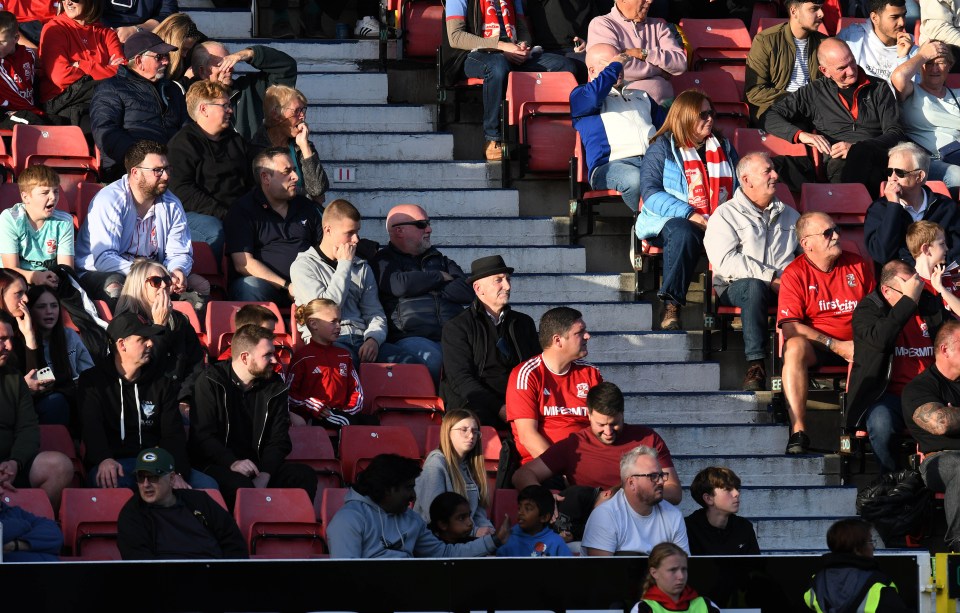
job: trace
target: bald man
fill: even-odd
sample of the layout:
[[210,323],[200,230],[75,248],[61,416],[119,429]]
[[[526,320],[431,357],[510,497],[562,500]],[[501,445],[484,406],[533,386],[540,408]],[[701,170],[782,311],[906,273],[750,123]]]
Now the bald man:
[[590,186],[600,190],[613,189],[621,192],[627,205],[634,209],[638,207],[640,195],[640,164],[648,146],[650,138],[662,124],[665,112],[645,91],[625,89],[623,75],[624,66],[643,57],[643,50],[634,48],[620,52],[610,44],[596,44],[587,51],[586,60],[590,82],[574,89],[569,96],[574,127],[578,130],[584,146]]
[[444,323],[461,312],[472,300],[474,295],[464,272],[454,261],[444,256],[431,245],[431,222],[425,210],[414,204],[403,204],[394,207],[389,211],[386,222],[390,243],[378,252],[371,262],[378,284],[380,301],[384,308],[388,323],[388,341],[417,356],[426,364],[437,385],[442,365],[441,332]]
[[[791,142],[802,143],[820,152],[825,160],[827,178],[834,183],[864,183],[873,198],[877,199],[886,166],[887,150],[906,138],[899,124],[899,108],[887,81],[867,75],[857,64],[846,42],[831,37],[821,43],[817,52],[820,72],[824,78],[813,81],[775,102],[768,113],[765,125],[768,131]],[[803,182],[816,182],[816,174],[809,158],[779,156],[777,170],[784,182],[798,192]]]

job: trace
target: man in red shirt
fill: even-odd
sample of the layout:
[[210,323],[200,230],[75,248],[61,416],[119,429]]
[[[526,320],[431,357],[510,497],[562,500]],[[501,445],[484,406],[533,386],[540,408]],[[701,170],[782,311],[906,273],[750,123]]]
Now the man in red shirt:
[[802,215],[796,226],[797,235],[803,254],[786,267],[782,276],[778,305],[778,325],[784,337],[782,383],[792,430],[786,449],[787,454],[805,453],[811,442],[804,430],[809,368],[815,365],[844,365],[853,359],[852,314],[860,300],[874,288],[873,268],[859,256],[842,250],[839,243],[840,230],[828,215],[818,212],[809,212]]
[[624,398],[619,388],[611,382],[602,382],[591,388],[587,398],[589,425],[548,448],[541,456],[524,465],[514,474],[513,483],[516,489],[543,483],[555,475],[564,475],[570,485],[609,489],[621,484],[620,461],[623,454],[639,445],[656,449],[661,467],[667,475],[663,491],[664,499],[674,504],[680,504],[682,489],[667,445],[655,431],[643,425],[624,424]]
[[520,364],[512,371],[507,385],[506,400],[507,420],[511,425],[515,441],[523,464],[537,457],[553,444],[588,425],[586,399],[590,388],[603,381],[598,368],[582,360],[587,354],[587,342],[590,337],[580,311],[567,307],[557,307],[546,312],[540,320],[539,338],[543,353]]

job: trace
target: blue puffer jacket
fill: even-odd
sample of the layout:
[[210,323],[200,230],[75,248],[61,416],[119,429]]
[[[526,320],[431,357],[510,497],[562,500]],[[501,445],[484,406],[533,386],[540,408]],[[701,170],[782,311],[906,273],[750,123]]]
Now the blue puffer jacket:
[[[687,202],[688,187],[679,150],[675,145],[673,136],[665,134],[652,143],[644,156],[640,172],[640,185],[643,202],[642,210],[637,220],[635,231],[639,238],[646,239],[658,236],[668,219],[676,217],[687,218],[695,211]],[[739,158],[731,143],[725,138],[717,136],[732,168],[736,168]],[[733,190],[738,188],[738,180],[734,171]]]

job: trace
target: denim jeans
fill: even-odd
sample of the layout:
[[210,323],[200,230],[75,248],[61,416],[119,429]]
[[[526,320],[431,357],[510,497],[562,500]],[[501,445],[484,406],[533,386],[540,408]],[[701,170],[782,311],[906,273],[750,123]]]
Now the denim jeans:
[[770,305],[776,303],[776,297],[764,280],[749,278],[737,280],[730,284],[719,297],[720,303],[727,306],[733,306],[741,308],[741,317],[743,332],[745,357],[747,361],[761,360],[766,357],[768,349],[768,310]]
[[395,345],[402,350],[416,357],[418,361],[426,365],[434,381],[435,388],[439,385],[439,381],[442,364],[442,355],[440,343],[423,337],[407,337],[397,341]]
[[948,529],[945,535],[945,542],[950,543],[960,540],[960,451],[948,450],[926,458],[920,466],[921,476],[928,487],[935,492],[944,492],[944,507]]
[[590,183],[593,188],[599,190],[613,189],[621,192],[624,201],[634,212],[638,207],[641,194],[640,189],[640,168],[643,158],[638,156],[615,160],[596,167],[593,172]]
[[53,392],[36,398],[34,402],[34,407],[37,414],[40,424],[58,424],[68,426],[70,425],[70,416],[71,408],[68,400],[65,395],[59,392]]
[[496,52],[473,51],[467,55],[464,66],[465,76],[472,78],[482,78],[483,120],[484,136],[487,141],[500,141],[500,108],[505,96],[508,75],[511,71],[532,72],[559,72],[564,71],[576,74],[578,69],[571,59],[551,53],[544,53],[539,58],[529,60],[519,65],[511,64],[502,53]]
[[223,223],[215,217],[198,213],[187,211],[186,216],[190,232],[191,240],[201,242],[205,242],[210,245],[217,262],[219,262],[223,254],[225,238]]
[[[379,346],[379,350],[375,362],[380,363],[402,363],[406,364],[415,363],[423,363],[418,357],[402,349],[397,345],[386,342]],[[360,347],[365,341],[363,334],[353,334],[347,333],[340,336],[333,344],[350,352],[355,368],[359,371],[360,360],[358,352]]]
[[290,304],[290,298],[287,291],[276,287],[270,283],[258,277],[248,276],[242,276],[233,280],[230,285],[229,292],[231,299],[235,301],[258,302],[273,302],[280,307]]
[[928,179],[932,181],[943,181],[949,189],[954,190],[960,186],[960,166],[950,164],[938,159],[931,159],[930,163]]
[[[136,461],[135,457],[116,460],[121,466],[123,471],[123,476],[118,478],[118,482],[117,487],[124,488],[128,488],[137,491],[137,487],[135,473]],[[219,489],[217,481],[208,475],[196,469],[191,470],[190,478],[186,480],[190,486],[195,489]],[[87,473],[87,487],[97,487],[96,478],[99,466],[95,466]]]
[[906,427],[902,413],[902,405],[900,397],[890,393],[885,393],[868,409],[866,421],[867,432],[874,452],[883,472],[890,472],[896,470],[897,466],[895,457],[890,448],[891,441],[896,434],[903,431]]
[[657,296],[663,301],[681,305],[685,304],[687,291],[697,264],[703,252],[703,243],[704,231],[698,226],[683,218],[676,217],[668,220],[658,236],[650,239],[651,243],[663,249],[663,281]]

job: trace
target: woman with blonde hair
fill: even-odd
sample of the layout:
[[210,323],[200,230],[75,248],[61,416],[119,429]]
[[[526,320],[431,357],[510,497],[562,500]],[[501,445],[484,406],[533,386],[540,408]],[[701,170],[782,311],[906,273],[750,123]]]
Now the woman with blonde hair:
[[496,532],[486,513],[489,493],[482,451],[481,433],[478,418],[472,411],[465,409],[453,409],[446,412],[442,420],[440,434],[440,448],[430,452],[425,459],[422,471],[416,482],[415,490],[417,498],[414,509],[426,522],[430,521],[430,506],[437,495],[449,491],[457,492],[469,501],[473,519],[474,531],[472,536],[479,537]]
[[309,139],[310,131],[306,122],[307,102],[305,95],[294,87],[283,85],[273,85],[266,89],[263,106],[264,119],[262,125],[254,135],[250,143],[251,157],[255,156],[263,150],[274,147],[285,147],[289,150],[299,178],[297,189],[298,195],[305,195],[322,204],[329,185],[328,178],[319,160],[319,156]]
[[192,51],[195,45],[206,41],[207,37],[200,31],[189,15],[182,13],[174,13],[162,21],[152,32],[158,36],[165,42],[176,47],[176,50],[169,52],[169,63],[166,69],[166,78],[179,84],[185,91],[189,78],[193,76],[190,68]]
[[698,595],[696,591],[687,585],[688,573],[688,555],[682,548],[671,542],[662,542],[654,547],[649,554],[647,575],[641,587],[641,600],[632,608],[631,613],[661,613],[666,611],[698,613],[719,613],[719,608],[707,598]]

